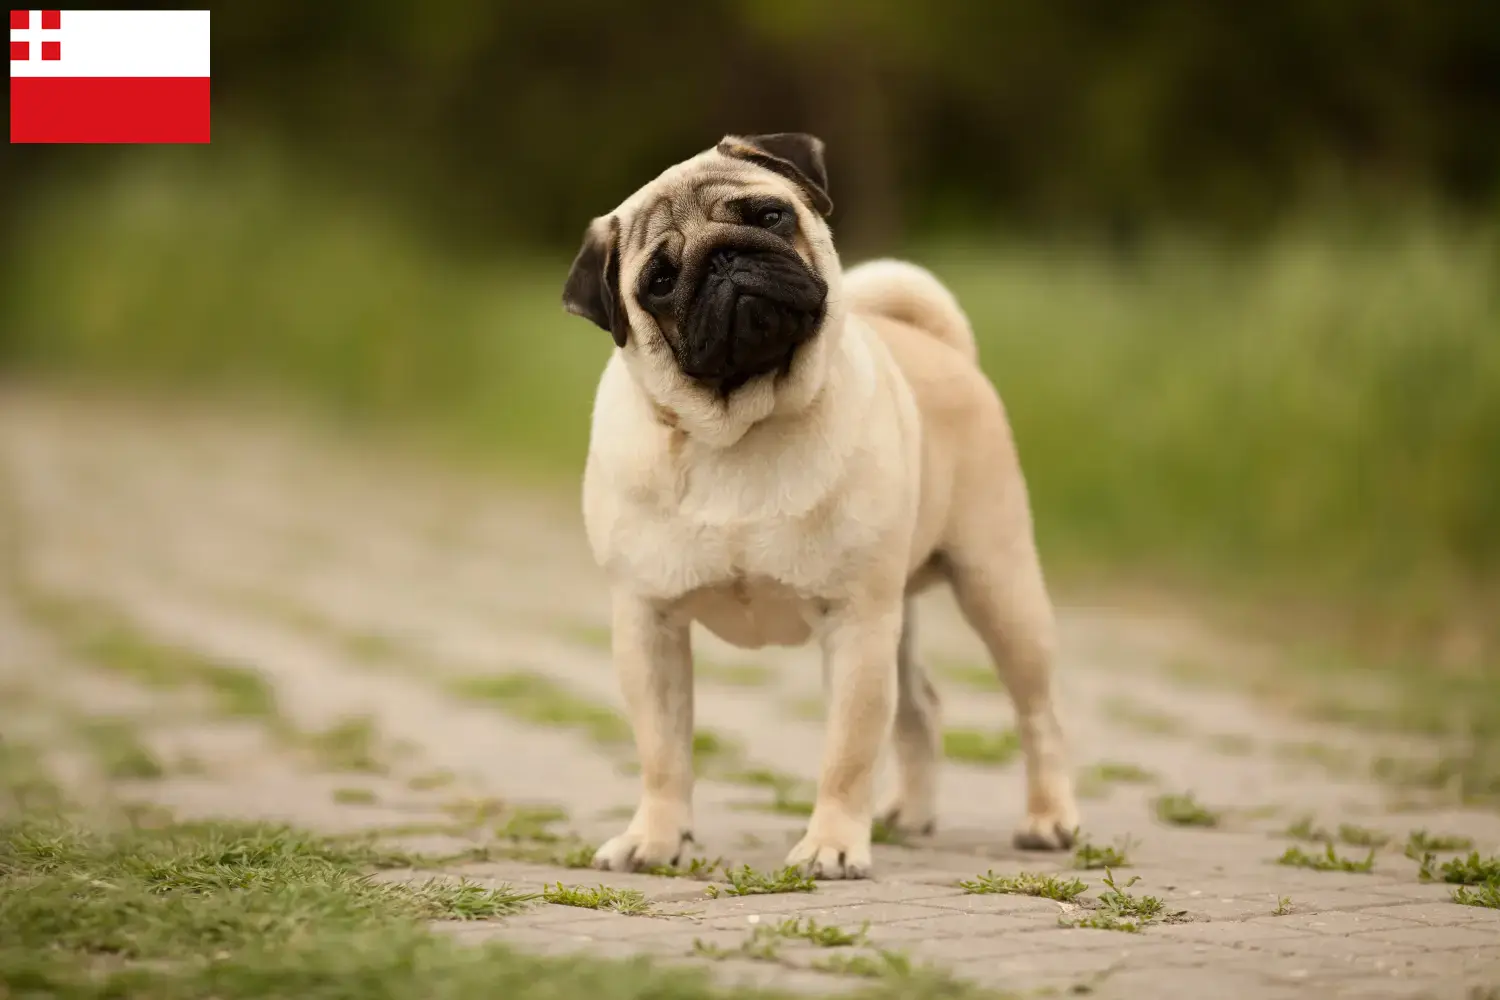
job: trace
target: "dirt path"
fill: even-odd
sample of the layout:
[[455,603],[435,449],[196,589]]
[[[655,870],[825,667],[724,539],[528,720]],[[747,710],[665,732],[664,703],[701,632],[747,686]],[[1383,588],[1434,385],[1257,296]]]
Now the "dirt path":
[[[521,885],[599,883],[597,874],[531,860],[616,833],[636,794],[604,638],[606,594],[586,551],[572,498],[527,498],[404,459],[378,458],[311,435],[188,412],[81,403],[15,391],[0,397],[0,491],[19,577],[0,607],[0,689],[6,735],[39,743],[65,783],[200,816],[285,820],[327,831],[382,830],[417,848],[494,847],[452,873]],[[1399,847],[1414,828],[1468,836],[1488,855],[1500,851],[1500,816],[1465,811],[1392,812],[1385,790],[1330,764],[1371,752],[1358,735],[1285,720],[1234,694],[1172,680],[1175,638],[1141,623],[1065,609],[1060,698],[1084,788],[1085,832],[1096,846],[1127,843],[1135,894],[1161,897],[1166,915],[1135,934],[1060,926],[1060,921],[1095,915],[1102,871],[1067,872],[1073,859],[1013,852],[1008,835],[1022,803],[1019,769],[1002,738],[1010,710],[945,594],[923,604],[922,651],[939,669],[950,727],[957,756],[944,772],[939,834],[915,843],[876,846],[877,881],[819,885],[816,892],[707,899],[700,881],[607,874],[609,886],[641,889],[665,916],[653,920],[555,905],[457,930],[468,937],[500,937],[527,948],[687,958],[696,941],[733,952],[756,927],[793,916],[868,930],[873,945],[1007,991],[1084,987],[1107,997],[1462,996],[1470,984],[1500,985],[1500,910],[1455,905],[1448,886],[1422,883]],[[704,761],[696,828],[704,855],[772,871],[796,836],[820,744],[817,663],[809,651],[739,652],[700,635],[699,723]],[[1347,822],[1393,835],[1367,874],[1278,866],[1288,825],[1307,815],[1329,830]],[[811,951],[788,949],[771,962],[736,954],[718,963],[725,976],[830,991],[857,980],[808,968]],[[954,883],[989,870],[1080,875],[1090,888],[1074,903],[1014,894],[965,894]],[[138,735],[160,775],[100,766],[98,719]],[[1154,804],[1160,795],[1189,792],[1220,816],[1214,828],[1163,823]],[[269,708],[228,683],[244,667],[275,697]],[[496,839],[494,826],[531,817],[536,829]],[[1366,848],[1343,845],[1339,856],[1364,861]]]

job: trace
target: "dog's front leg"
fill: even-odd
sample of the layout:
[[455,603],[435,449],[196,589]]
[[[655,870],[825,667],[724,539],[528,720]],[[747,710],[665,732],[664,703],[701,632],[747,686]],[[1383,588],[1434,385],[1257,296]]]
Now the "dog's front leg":
[[902,603],[899,593],[887,602],[852,601],[830,610],[823,635],[828,710],[824,754],[816,802],[805,836],[788,855],[788,864],[800,866],[815,878],[868,878],[872,869],[871,840],[874,770],[892,725],[896,699],[898,645],[902,619]]
[[693,769],[692,763],[693,689],[689,623],[634,595],[616,592],[613,603],[612,649],[636,743],[642,775],[642,797],[626,832],[606,842],[595,854],[594,866],[605,870],[630,871],[677,863],[684,842],[691,840]]

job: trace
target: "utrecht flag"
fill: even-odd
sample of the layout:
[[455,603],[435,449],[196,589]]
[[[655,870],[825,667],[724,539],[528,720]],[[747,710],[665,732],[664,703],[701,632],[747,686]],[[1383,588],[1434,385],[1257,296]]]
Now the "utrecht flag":
[[207,143],[210,139],[210,11],[17,11],[10,11],[10,139],[12,143]]

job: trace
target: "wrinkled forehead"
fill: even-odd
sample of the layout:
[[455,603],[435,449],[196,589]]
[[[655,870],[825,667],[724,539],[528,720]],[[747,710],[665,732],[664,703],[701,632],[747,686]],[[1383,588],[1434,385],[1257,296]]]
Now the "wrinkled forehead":
[[674,236],[689,240],[695,231],[714,222],[733,222],[739,217],[731,204],[736,200],[759,195],[777,196],[795,204],[797,191],[789,181],[762,167],[710,150],[671,167],[624,202],[615,212],[620,223],[619,248],[624,260],[631,261]]

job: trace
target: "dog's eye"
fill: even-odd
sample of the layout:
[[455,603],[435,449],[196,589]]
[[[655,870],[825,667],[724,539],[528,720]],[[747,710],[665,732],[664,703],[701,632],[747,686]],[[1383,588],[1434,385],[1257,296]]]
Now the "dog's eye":
[[676,270],[668,266],[659,268],[648,284],[648,292],[653,296],[665,296],[671,293],[675,287],[677,276]]
[[766,208],[755,215],[755,222],[759,227],[767,229],[775,228],[785,217],[783,210],[776,208]]

